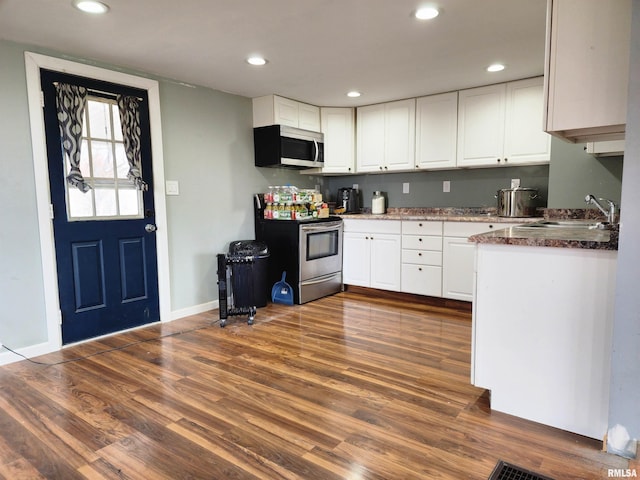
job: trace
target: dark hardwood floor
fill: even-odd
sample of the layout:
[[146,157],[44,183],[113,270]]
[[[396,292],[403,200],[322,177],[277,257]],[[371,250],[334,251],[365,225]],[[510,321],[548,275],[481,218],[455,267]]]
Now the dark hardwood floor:
[[607,479],[608,468],[629,468],[628,461],[601,451],[602,443],[489,410],[489,393],[469,385],[471,324],[469,309],[415,303],[412,298],[394,299],[375,292],[369,297],[350,291],[301,306],[272,305],[259,309],[254,326],[248,326],[244,317],[232,317],[224,329],[217,325],[217,311],[81,344],[35,359],[45,363],[68,362],[49,366],[23,361],[0,368],[0,477],[7,479],[353,479],[487,479],[499,459],[557,479]]

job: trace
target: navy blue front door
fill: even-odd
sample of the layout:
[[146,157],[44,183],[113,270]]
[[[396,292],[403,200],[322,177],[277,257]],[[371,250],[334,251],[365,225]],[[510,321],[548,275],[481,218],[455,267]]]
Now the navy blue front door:
[[[153,193],[150,132],[147,95],[145,91],[51,71],[42,70],[41,75],[48,160],[59,293],[62,318],[62,341],[66,344],[138,326],[159,320],[158,280]],[[99,215],[76,218],[70,212],[68,202],[90,200],[86,195],[118,197],[121,202],[138,195],[124,180],[115,180],[123,185],[119,194],[105,180],[98,178],[93,193],[81,193],[66,190],[65,164],[56,110],[55,81],[84,86],[94,95],[108,97],[116,94],[133,95],[142,99],[140,117],[142,133],[142,174],[150,189],[142,193],[142,205],[138,204],[139,214],[108,215],[102,220]],[[93,166],[89,172],[82,172],[86,176],[92,176]],[[95,141],[102,148],[109,143]],[[98,203],[94,200],[94,214]]]

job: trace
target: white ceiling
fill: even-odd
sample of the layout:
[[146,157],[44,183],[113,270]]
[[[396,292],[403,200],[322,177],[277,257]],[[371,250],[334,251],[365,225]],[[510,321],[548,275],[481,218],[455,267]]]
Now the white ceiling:
[[[546,0],[433,0],[441,9],[441,16],[429,22],[415,20],[411,14],[423,1],[412,0],[104,0],[112,8],[106,16],[93,16],[81,13],[71,6],[71,0],[0,0],[0,38],[45,48],[72,56],[250,97],[273,93],[322,106],[362,105],[447,91],[539,75],[543,74]],[[270,61],[265,67],[257,68],[245,64],[245,57],[258,52]],[[506,63],[508,69],[496,74],[488,74],[484,68],[495,61]],[[344,95],[353,88],[364,92],[360,99],[349,99]]]

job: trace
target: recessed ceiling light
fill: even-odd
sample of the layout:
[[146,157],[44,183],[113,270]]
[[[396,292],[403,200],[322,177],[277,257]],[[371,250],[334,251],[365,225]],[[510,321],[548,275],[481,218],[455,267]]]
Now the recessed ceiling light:
[[252,56],[246,59],[247,63],[254,66],[262,66],[266,64],[267,60],[262,57],[258,56]]
[[501,71],[505,69],[505,65],[496,63],[489,66],[485,69],[489,72],[497,72]]
[[361,96],[361,92],[357,91],[351,91],[347,93],[347,96],[352,98],[356,98]]
[[439,11],[436,7],[430,6],[426,6],[428,7],[423,7],[416,10],[415,15],[416,18],[422,20],[427,20],[435,18],[439,15]]
[[86,13],[97,14],[103,14],[109,12],[109,6],[101,2],[93,0],[73,0],[72,5],[76,8]]

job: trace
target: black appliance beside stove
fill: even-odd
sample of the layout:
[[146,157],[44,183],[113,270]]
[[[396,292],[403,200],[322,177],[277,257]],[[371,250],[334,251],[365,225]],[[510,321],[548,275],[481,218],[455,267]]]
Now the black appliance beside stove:
[[304,220],[282,220],[264,219],[264,199],[260,193],[255,196],[255,239],[267,243],[270,253],[267,284],[272,285],[281,279],[282,273],[286,271],[286,280],[292,287],[294,295],[294,303],[301,304],[342,291],[342,260],[343,222],[340,217],[334,216]]

